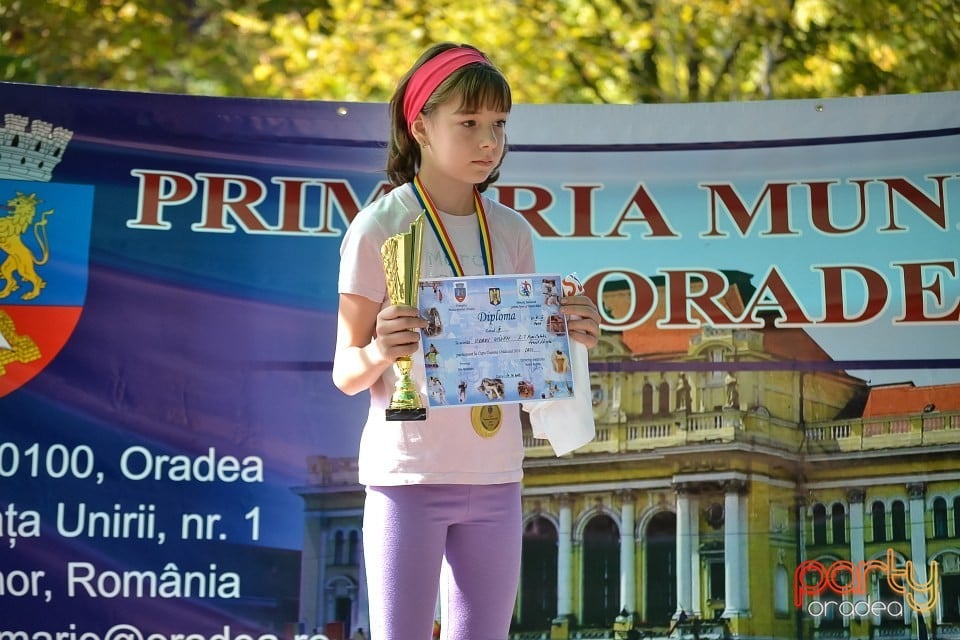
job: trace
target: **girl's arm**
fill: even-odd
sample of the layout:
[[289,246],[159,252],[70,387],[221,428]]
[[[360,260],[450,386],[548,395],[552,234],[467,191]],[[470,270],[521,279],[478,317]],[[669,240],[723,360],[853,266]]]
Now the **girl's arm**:
[[371,387],[398,357],[412,355],[419,347],[419,329],[427,326],[427,322],[419,317],[417,309],[409,306],[395,305],[380,309],[380,304],[356,294],[340,294],[339,299],[337,338],[332,377],[337,388],[349,395],[354,395]]

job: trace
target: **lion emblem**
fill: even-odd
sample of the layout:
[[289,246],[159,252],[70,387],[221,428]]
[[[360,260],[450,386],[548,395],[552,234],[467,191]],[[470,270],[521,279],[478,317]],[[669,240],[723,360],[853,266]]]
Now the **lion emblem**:
[[[27,195],[17,191],[17,195],[0,208],[9,211],[7,215],[0,217],[0,252],[5,252],[7,256],[0,266],[0,278],[6,282],[0,293],[0,299],[7,297],[19,288],[18,275],[20,280],[31,285],[31,289],[22,295],[22,300],[30,300],[39,296],[46,283],[37,273],[36,266],[46,264],[49,258],[49,245],[46,233],[47,216],[53,213],[53,208],[43,212],[35,223],[37,205],[41,202],[35,193]],[[42,253],[41,258],[37,259],[23,241],[22,236],[32,228]]]

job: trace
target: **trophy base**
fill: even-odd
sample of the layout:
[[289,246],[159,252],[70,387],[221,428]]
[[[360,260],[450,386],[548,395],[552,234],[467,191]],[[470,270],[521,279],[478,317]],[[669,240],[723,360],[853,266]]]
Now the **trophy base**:
[[389,408],[385,410],[386,421],[421,421],[426,420],[426,408],[421,407],[419,408]]

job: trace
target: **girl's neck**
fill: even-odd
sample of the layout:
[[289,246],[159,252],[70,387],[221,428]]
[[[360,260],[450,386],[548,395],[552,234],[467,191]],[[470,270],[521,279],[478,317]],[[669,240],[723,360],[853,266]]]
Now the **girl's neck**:
[[474,186],[450,178],[428,169],[421,168],[419,175],[420,181],[436,208],[441,212],[456,215],[468,216],[475,214],[474,191]]

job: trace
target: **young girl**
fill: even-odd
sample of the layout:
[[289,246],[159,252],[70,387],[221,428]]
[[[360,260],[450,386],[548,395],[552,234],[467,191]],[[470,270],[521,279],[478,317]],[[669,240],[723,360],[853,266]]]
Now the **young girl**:
[[[519,581],[521,538],[521,486],[523,450],[518,406],[502,404],[480,416],[470,407],[453,406],[428,411],[426,421],[389,422],[384,419],[396,378],[392,365],[399,356],[414,356],[413,375],[423,398],[427,393],[419,331],[428,325],[414,307],[389,303],[380,249],[387,237],[405,231],[422,211],[427,211],[421,267],[421,278],[535,272],[531,228],[518,213],[481,194],[497,178],[506,147],[505,127],[512,104],[510,87],[502,74],[477,48],[446,43],[428,49],[401,81],[390,103],[391,133],[386,174],[395,188],[359,213],[346,232],[341,249],[338,331],[332,378],[339,389],[350,395],[369,389],[371,402],[360,444],[359,479],[366,487],[363,536],[372,640],[413,640],[430,637],[440,584],[444,640],[506,640]],[[571,338],[591,347],[597,342],[599,313],[585,295],[562,299]]]

